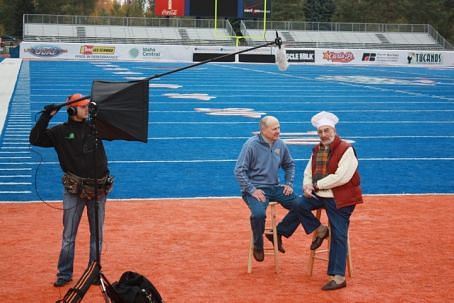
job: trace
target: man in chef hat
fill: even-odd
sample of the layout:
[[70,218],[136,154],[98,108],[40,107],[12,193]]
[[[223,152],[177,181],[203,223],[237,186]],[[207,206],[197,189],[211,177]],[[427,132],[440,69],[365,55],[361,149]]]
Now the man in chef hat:
[[[346,287],[345,273],[346,265],[348,232],[350,217],[356,205],[363,202],[360,184],[360,177],[358,171],[358,160],[354,149],[351,144],[341,139],[337,134],[335,125],[340,121],[334,113],[323,111],[312,117],[311,122],[316,129],[321,142],[313,147],[311,157],[304,171],[303,188],[303,197],[293,206],[295,206],[277,227],[278,235],[288,237],[295,231],[301,221],[306,234],[314,232],[316,236],[311,244],[311,250],[316,250],[328,236],[331,230],[331,237],[328,268],[329,281],[323,286],[321,290],[333,290]],[[311,211],[320,208],[325,208],[331,228],[321,224]]]

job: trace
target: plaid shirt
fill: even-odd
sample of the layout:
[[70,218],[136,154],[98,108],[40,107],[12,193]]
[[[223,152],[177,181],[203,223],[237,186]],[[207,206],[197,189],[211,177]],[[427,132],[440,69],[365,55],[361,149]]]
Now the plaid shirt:
[[330,152],[330,148],[329,146],[325,146],[322,144],[320,144],[320,148],[316,155],[315,172],[313,176],[313,183],[314,183],[328,175],[328,166],[327,168]]

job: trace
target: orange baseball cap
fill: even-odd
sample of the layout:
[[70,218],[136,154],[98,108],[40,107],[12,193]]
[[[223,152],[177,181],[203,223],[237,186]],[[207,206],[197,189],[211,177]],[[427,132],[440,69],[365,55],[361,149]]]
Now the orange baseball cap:
[[79,101],[67,105],[67,107],[75,107],[84,106],[88,105],[90,101],[87,97],[87,99],[82,99],[81,98],[85,97],[83,95],[79,93],[76,93],[71,95],[67,98],[66,103],[68,103],[72,101],[80,99]]

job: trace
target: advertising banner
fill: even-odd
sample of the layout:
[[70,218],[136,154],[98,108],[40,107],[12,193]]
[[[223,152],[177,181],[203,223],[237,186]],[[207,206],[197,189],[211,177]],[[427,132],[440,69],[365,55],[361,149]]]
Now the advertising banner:
[[155,0],[155,15],[158,16],[184,16],[185,14],[185,0]]
[[[142,60],[165,61],[177,61],[192,62],[195,56],[199,57],[219,55],[233,53],[246,48],[242,47],[238,48],[229,46],[202,46],[178,45],[114,44],[78,43],[53,43],[21,42],[20,57],[26,59],[33,59],[100,60]],[[425,66],[429,67],[446,66],[454,67],[454,51],[424,51],[390,50],[346,49],[309,49],[289,48],[286,50],[288,62],[292,64],[324,64],[347,65],[370,65]],[[253,58],[265,58],[256,62],[270,62],[270,55],[274,56],[276,47],[265,47],[247,53],[247,55],[257,55]],[[235,62],[239,62],[238,55]]]
[[151,60],[158,61],[162,60],[167,61],[192,61],[192,46],[155,45],[110,44],[69,43],[45,43],[21,42],[20,57],[26,59],[43,59],[47,60],[52,59],[79,60],[108,60],[112,61],[119,60]]

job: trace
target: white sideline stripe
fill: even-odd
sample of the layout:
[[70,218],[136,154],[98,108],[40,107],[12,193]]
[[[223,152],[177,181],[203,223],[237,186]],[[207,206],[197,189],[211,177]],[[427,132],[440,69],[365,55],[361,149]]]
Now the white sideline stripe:
[[[113,160],[109,161],[109,164],[137,164],[170,163],[215,163],[232,162],[236,162],[238,159],[203,159],[199,160]],[[405,158],[359,158],[360,161],[454,161],[454,157],[445,157],[429,158],[425,157],[417,158]],[[39,165],[37,164],[46,165],[59,165],[59,162],[53,161],[47,162],[36,162],[0,163],[0,165]],[[310,158],[300,158],[298,159],[293,159],[296,161],[308,161]]]
[[31,168],[0,168],[0,171],[30,171],[33,169]]
[[[156,202],[160,201],[179,200],[196,200],[200,201],[216,199],[216,200],[235,199],[242,199],[241,196],[205,196],[201,197],[175,197],[153,198],[138,198],[116,199],[107,199],[111,202],[145,201]],[[379,197],[380,196],[394,197],[413,196],[453,196],[454,193],[394,193],[392,194],[363,194],[363,196]],[[25,204],[38,203],[44,203],[40,200],[32,200],[28,201],[0,201],[0,204],[21,203]],[[27,191],[15,192],[4,192],[0,191],[0,194],[5,193],[32,193]],[[61,200],[54,200],[52,201],[46,201],[46,203],[61,203]]]
[[31,159],[31,157],[27,156],[19,156],[15,157],[0,157],[0,159]]
[[32,175],[0,175],[0,178],[28,178],[32,177]]
[[0,83],[0,133],[2,133],[8,109],[17,80],[22,61],[22,59],[14,59],[8,58],[0,62],[0,75],[2,75]]
[[33,183],[29,182],[0,182],[0,185],[30,185]]

